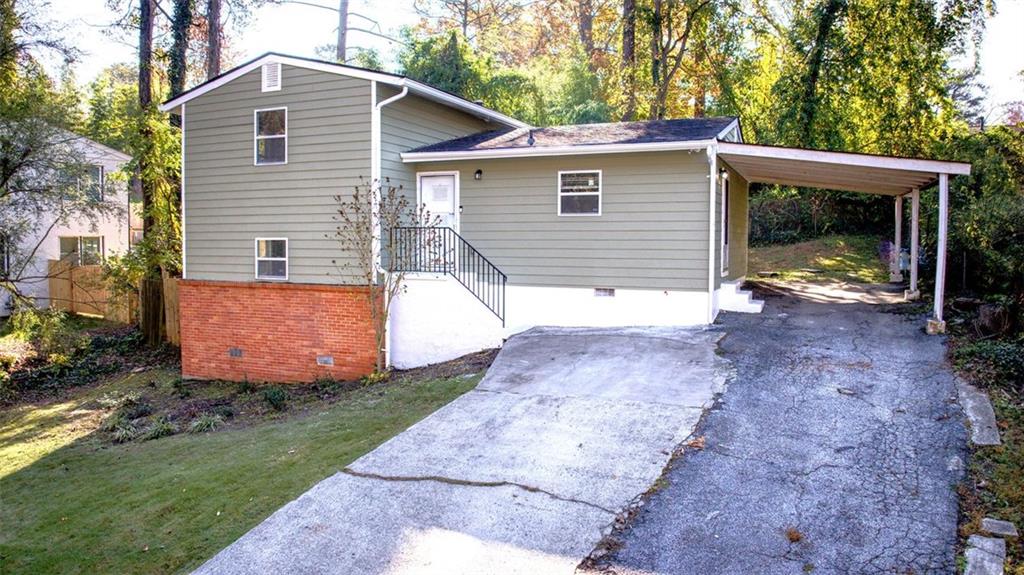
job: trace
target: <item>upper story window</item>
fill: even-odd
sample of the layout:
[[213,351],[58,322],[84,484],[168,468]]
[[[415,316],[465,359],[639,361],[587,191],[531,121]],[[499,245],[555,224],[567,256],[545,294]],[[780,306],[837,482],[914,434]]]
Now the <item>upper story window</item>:
[[102,202],[104,198],[104,170],[102,166],[98,165],[91,165],[85,168],[84,172],[79,178],[79,188],[81,192],[89,201]]
[[601,216],[601,178],[602,174],[600,170],[590,171],[561,171],[558,175],[558,216]]
[[288,280],[288,240],[284,238],[256,238],[255,242],[256,256],[256,266],[255,273],[257,279]]
[[287,108],[283,108],[256,110],[254,119],[255,125],[255,165],[287,164]]

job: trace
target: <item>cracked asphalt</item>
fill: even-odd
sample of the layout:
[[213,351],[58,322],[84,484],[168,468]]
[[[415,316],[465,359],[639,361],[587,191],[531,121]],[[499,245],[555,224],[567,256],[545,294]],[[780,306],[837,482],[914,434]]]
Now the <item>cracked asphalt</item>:
[[706,439],[703,450],[686,450],[668,465],[663,488],[650,495],[632,520],[615,534],[611,550],[594,569],[624,574],[954,573],[958,508],[955,486],[961,477],[967,438],[952,374],[943,366],[943,339],[922,333],[923,318],[892,314],[862,303],[816,303],[791,297],[772,297],[761,315],[722,314],[717,328],[729,334],[720,342],[720,353],[735,365],[736,377],[696,431]]

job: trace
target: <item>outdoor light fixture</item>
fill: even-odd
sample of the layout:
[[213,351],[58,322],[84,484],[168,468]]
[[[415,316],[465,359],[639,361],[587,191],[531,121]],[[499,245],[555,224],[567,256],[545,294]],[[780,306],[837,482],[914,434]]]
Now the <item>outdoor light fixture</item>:
[[719,174],[720,178],[724,179],[728,179],[728,172],[726,169],[722,168],[719,170]]
[[482,179],[482,175],[483,173],[481,169],[477,169],[474,174],[474,179],[476,180],[480,180]]

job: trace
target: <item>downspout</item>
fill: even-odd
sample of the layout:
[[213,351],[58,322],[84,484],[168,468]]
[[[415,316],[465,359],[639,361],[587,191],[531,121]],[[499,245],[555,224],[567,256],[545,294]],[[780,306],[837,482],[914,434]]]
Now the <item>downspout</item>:
[[708,296],[707,323],[712,324],[715,319],[714,305],[715,255],[715,217],[717,178],[717,142],[709,145],[707,149],[709,160],[709,228],[708,283]]
[[[382,152],[381,119],[382,109],[386,106],[405,97],[408,93],[408,86],[403,85],[402,89],[398,94],[377,103],[377,81],[371,81],[371,182],[377,185],[379,190],[382,183]],[[374,265],[378,274],[386,273],[383,269],[381,251],[382,231],[379,217],[375,216],[374,221]],[[386,319],[384,344],[385,366],[391,366],[391,320],[390,313]],[[377,198],[378,204],[374,208],[374,214],[379,213],[379,198]],[[391,302],[385,302],[385,306],[389,306]]]

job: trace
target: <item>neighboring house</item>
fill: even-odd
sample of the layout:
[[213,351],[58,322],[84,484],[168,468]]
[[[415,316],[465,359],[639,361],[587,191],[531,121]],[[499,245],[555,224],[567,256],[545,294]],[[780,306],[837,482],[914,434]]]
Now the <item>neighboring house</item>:
[[[33,234],[25,239],[19,251],[24,252],[38,246],[21,276],[24,280],[16,283],[21,294],[34,298],[37,307],[44,308],[49,306],[48,261],[61,259],[79,265],[99,264],[109,255],[126,252],[129,246],[129,204],[127,188],[123,181],[110,177],[132,158],[128,155],[82,136],[75,136],[72,144],[88,166],[87,173],[75,178],[76,185],[81,186],[86,194],[97,201],[112,203],[122,208],[107,216],[96,218],[94,222],[80,216],[47,213],[38,221]],[[9,294],[0,293],[0,316],[10,315],[12,305]],[[4,249],[3,266],[15,265]]]
[[[382,231],[387,240],[381,264],[413,271],[394,306],[386,351],[393,365],[404,368],[440,361],[500,343],[507,335],[538,325],[587,326],[699,325],[712,323],[720,310],[759,311],[761,306],[738,287],[747,272],[747,182],[766,182],[918,197],[916,190],[938,182],[944,199],[948,174],[969,173],[967,164],[746,145],[736,118],[712,118],[537,128],[406,77],[269,53],[181,95],[161,107],[182,117],[184,277],[180,284],[183,374],[192,377],[306,382],[320,376],[356,377],[372,371],[375,354],[366,293],[334,264],[346,258],[333,238],[337,194],[349,194],[362,178],[399,184],[408,197],[442,218],[442,230],[413,227]],[[446,247],[441,262],[416,257],[425,235],[442,234]],[[910,287],[916,291],[916,266]]]

